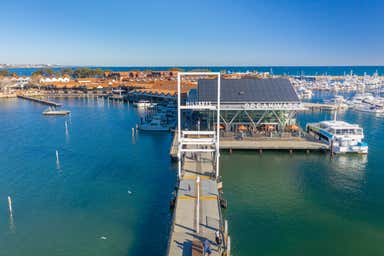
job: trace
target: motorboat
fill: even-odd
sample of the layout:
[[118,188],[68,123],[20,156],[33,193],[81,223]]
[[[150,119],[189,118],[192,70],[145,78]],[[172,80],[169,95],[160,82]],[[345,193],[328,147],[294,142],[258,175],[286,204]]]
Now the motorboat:
[[138,108],[148,108],[153,107],[157,104],[155,103],[153,103],[147,100],[140,100],[137,102],[135,102],[132,104]]
[[307,124],[306,129],[309,134],[313,135],[330,146],[334,153],[353,153],[368,154],[368,147],[367,143],[363,141],[364,137],[363,128],[356,124],[351,124],[347,122],[342,121],[338,121],[335,119],[328,121],[322,121],[317,123],[313,123]]
[[170,129],[166,121],[166,120],[163,119],[163,116],[159,115],[154,115],[150,121],[143,123],[138,126],[139,130],[144,131],[163,132],[168,132]]

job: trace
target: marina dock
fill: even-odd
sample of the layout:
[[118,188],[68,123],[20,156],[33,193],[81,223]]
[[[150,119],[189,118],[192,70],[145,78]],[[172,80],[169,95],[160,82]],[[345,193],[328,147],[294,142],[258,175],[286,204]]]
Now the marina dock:
[[55,107],[59,107],[63,105],[62,104],[51,101],[46,99],[42,99],[34,97],[27,96],[23,95],[19,95],[16,97],[23,99],[31,101],[40,103],[46,105]]
[[[218,184],[216,179],[212,178],[215,172],[214,161],[212,153],[201,153],[200,157],[196,157],[191,153],[185,156],[183,162],[183,172],[177,192],[174,216],[171,232],[168,251],[168,256],[185,255],[195,255],[197,250],[202,256],[202,242],[206,240],[210,241],[212,253],[211,256],[221,255],[226,246],[227,236],[222,219],[219,197]],[[224,236],[223,242],[219,247],[215,241],[215,233],[217,230]],[[198,185],[196,181],[199,176],[200,181]]]
[[285,150],[296,151],[294,150],[303,151],[325,151],[329,149],[329,146],[324,143],[317,141],[304,137],[292,137],[284,138],[276,137],[270,138],[266,137],[256,138],[250,137],[246,137],[241,140],[237,140],[233,137],[222,137],[221,140],[220,149],[225,150],[281,150]]
[[[228,151],[237,150],[288,150],[289,152],[296,151],[329,151],[329,146],[324,143],[314,139],[307,135],[300,137],[245,137],[241,140],[237,139],[233,136],[228,137],[224,136],[220,138],[220,150],[230,150]],[[177,136],[174,135],[170,150],[170,156],[172,160],[176,161],[178,148]]]
[[338,109],[338,106],[334,104],[318,103],[314,103],[306,102],[304,103],[303,104],[304,108],[308,110],[306,111],[334,111]]
[[[173,140],[173,147],[176,143],[176,148],[178,164],[178,177],[177,186],[171,206],[174,210],[167,253],[168,256],[177,256],[181,255],[186,256],[204,256],[209,254],[213,256],[230,255],[230,238],[228,234],[228,222],[224,221],[221,212],[221,206],[226,207],[226,202],[222,197],[221,188],[219,158],[219,146],[220,132],[218,124],[215,131],[208,131],[182,130],[182,113],[181,109],[194,109],[194,106],[181,106],[181,76],[194,75],[205,75],[206,73],[198,72],[196,73],[178,73],[178,128],[176,133],[177,141]],[[208,108],[205,110],[216,112],[217,120],[219,120],[220,114],[220,107],[219,103],[217,108]],[[218,96],[220,91],[220,84],[218,81],[217,86]],[[208,73],[216,75],[220,80],[220,73]],[[220,96],[216,97],[220,102]]]

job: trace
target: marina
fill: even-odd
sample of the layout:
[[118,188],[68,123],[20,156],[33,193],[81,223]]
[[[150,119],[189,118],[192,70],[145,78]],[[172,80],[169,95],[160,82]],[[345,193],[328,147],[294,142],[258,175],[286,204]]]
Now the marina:
[[[253,159],[260,159],[262,165],[268,170],[268,164],[262,161],[276,155],[283,157],[313,159],[321,163],[327,159],[332,162],[345,161],[346,153],[358,153],[361,160],[350,160],[363,166],[368,156],[368,144],[371,143],[359,122],[348,122],[343,119],[352,113],[369,118],[369,114],[374,113],[376,118],[382,111],[384,101],[378,93],[336,93],[331,90],[320,90],[314,87],[307,87],[302,82],[299,88],[291,78],[278,76],[261,78],[249,77],[245,74],[220,75],[220,73],[178,72],[177,88],[180,92],[171,94],[158,89],[151,89],[131,87],[119,87],[106,90],[99,88],[91,94],[84,91],[32,91],[19,102],[38,102],[35,107],[50,106],[43,114],[52,116],[49,120],[55,124],[58,120],[55,116],[64,116],[64,124],[60,125],[64,132],[65,143],[70,144],[78,132],[71,122],[84,110],[71,107],[71,111],[55,109],[63,104],[48,99],[60,98],[65,105],[82,102],[93,109],[111,109],[115,111],[121,109],[130,114],[129,124],[119,125],[126,128],[119,134],[132,149],[138,148],[142,155],[147,155],[148,147],[141,147],[142,139],[151,141],[151,150],[158,151],[158,143],[162,143],[162,151],[174,161],[167,162],[167,156],[162,161],[163,168],[170,169],[173,176],[167,181],[168,189],[155,208],[163,209],[160,216],[165,219],[160,226],[164,239],[159,242],[155,237],[150,240],[159,245],[149,248],[153,253],[160,251],[167,255],[202,255],[209,250],[212,255],[229,255],[251,250],[243,241],[248,241],[238,232],[240,224],[230,216],[238,211],[231,204],[237,205],[232,196],[237,187],[229,180],[231,191],[226,184],[224,193],[224,187],[232,173],[228,174],[228,166],[232,166],[231,159],[251,155]],[[59,174],[65,171],[68,151],[55,145],[51,152],[56,152],[54,168]],[[139,190],[130,185],[126,192],[129,197],[134,197]],[[110,234],[103,233],[98,236],[98,240],[107,241],[112,239]],[[140,249],[132,244],[130,252],[143,254],[144,246]],[[16,221],[17,211],[12,204],[12,230]],[[339,120],[330,120],[330,116],[337,113]],[[18,197],[12,196],[12,202],[18,201]],[[328,97],[320,96],[322,92],[328,93]],[[222,161],[219,157],[220,153],[225,157]],[[149,228],[143,231],[148,236]],[[314,121],[306,117],[317,117]],[[69,115],[72,111],[81,112]],[[182,88],[184,82],[188,89]],[[369,155],[373,153],[370,145]],[[172,165],[177,161],[177,168]],[[253,165],[252,160],[246,160]],[[159,170],[157,164],[154,169]],[[246,169],[253,168],[248,165]]]
[[[243,193],[244,189],[240,189],[234,182],[236,180],[241,183],[243,187],[247,188],[247,183],[242,176],[237,179],[232,176],[235,175],[233,164],[234,159],[241,162],[240,169],[251,177],[250,173],[254,173],[253,167],[253,162],[258,158],[258,171],[255,175],[262,179],[265,173],[260,168],[268,169],[273,168],[280,171],[273,175],[281,175],[291,168],[288,166],[294,166],[294,162],[301,161],[300,166],[301,164],[314,162],[313,165],[319,164],[324,169],[330,168],[335,171],[338,168],[344,168],[346,172],[338,174],[340,176],[347,175],[352,170],[352,174],[357,175],[358,170],[354,171],[357,168],[368,168],[364,163],[364,159],[350,158],[346,156],[341,156],[337,155],[332,162],[335,167],[331,167],[326,164],[329,160],[329,156],[322,154],[315,154],[320,150],[310,149],[311,154],[301,154],[300,152],[308,152],[305,150],[294,149],[291,151],[299,153],[291,154],[284,153],[278,151],[284,151],[289,152],[296,145],[300,145],[300,142],[295,142],[292,144],[291,140],[300,140],[301,137],[292,136],[288,138],[280,137],[274,137],[277,135],[272,132],[272,138],[263,136],[260,134],[256,136],[256,133],[252,138],[248,135],[244,136],[242,140],[236,139],[234,133],[228,132],[220,137],[220,146],[224,159],[221,160],[222,176],[225,185],[226,195],[225,199],[228,200],[229,208],[223,212],[219,213],[220,209],[220,193],[218,189],[221,185],[211,178],[213,171],[211,153],[201,153],[201,157],[198,162],[193,156],[191,152],[186,152],[183,168],[185,172],[180,181],[175,199],[179,199],[180,204],[175,204],[175,209],[173,215],[164,215],[161,218],[168,216],[170,221],[174,218],[174,223],[167,230],[167,224],[163,223],[163,234],[169,233],[169,239],[164,240],[161,247],[153,246],[146,246],[146,252],[151,251],[154,253],[160,250],[168,254],[175,249],[176,253],[183,249],[192,253],[192,250],[201,250],[202,244],[196,241],[204,241],[204,238],[209,239],[212,252],[216,253],[218,249],[215,240],[216,233],[210,229],[206,232],[205,227],[209,225],[214,230],[220,230],[222,236],[225,237],[225,222],[224,220],[228,218],[231,234],[231,238],[236,237],[230,241],[230,246],[233,253],[237,253],[242,252],[248,254],[255,249],[246,244],[249,238],[245,237],[240,229],[244,230],[244,224],[236,217],[240,212],[245,210],[243,201],[238,201],[239,194]],[[126,136],[128,131],[138,123],[141,115],[138,108],[129,108],[128,104],[111,104],[108,108],[108,104],[91,99],[70,99],[63,99],[63,103],[75,111],[75,115],[71,117],[75,119],[77,124],[82,118],[80,117],[86,115],[91,118],[92,122],[85,126],[85,120],[75,126],[68,124],[70,131],[70,141],[79,140],[84,132],[90,129],[90,124],[92,127],[94,122],[98,122],[98,114],[92,111],[93,108],[98,108],[102,107],[110,115],[118,120],[122,117],[119,113],[123,110],[129,113],[130,118],[124,126],[124,130],[119,129],[112,123],[107,126],[113,125],[118,133],[115,135],[129,138],[123,139],[125,144],[133,145],[126,149],[133,153],[137,150],[148,153],[148,146],[154,143],[161,146],[163,152],[169,152],[171,143],[178,145],[177,140],[172,142],[172,137],[166,133],[149,134],[140,132],[131,138],[131,135]],[[311,123],[315,120],[328,120],[330,114],[328,111],[322,112],[308,112],[299,112],[297,118],[304,123]],[[200,194],[201,198],[200,203],[200,221],[201,225],[200,228],[201,236],[196,236],[195,232],[196,228],[196,193],[195,189],[197,176],[200,176],[201,185]],[[25,225],[19,218],[19,214],[23,211],[20,207],[21,199],[17,196],[12,196],[14,212],[14,220],[19,227]],[[261,155],[259,148],[254,152],[247,150],[241,150],[236,148],[236,146],[243,147],[252,146],[245,144],[251,140],[253,145],[257,145],[252,139],[261,140],[264,149]],[[60,149],[60,168],[63,173],[68,169],[68,149]],[[352,110],[347,110],[347,112],[339,114],[339,118],[349,120],[353,123],[357,122],[356,116],[360,114]],[[378,148],[377,142],[372,144],[372,134],[368,134],[367,140],[370,145],[370,155],[373,154],[373,158],[376,154],[373,152]],[[114,237],[113,233],[117,231],[112,231],[97,236],[100,240],[110,241]],[[290,146],[277,151],[274,149],[270,150],[266,149],[268,144],[271,148],[275,145],[282,147],[281,141],[285,141]],[[127,184],[131,193],[126,194],[134,199],[139,191],[136,185],[133,189],[131,185]],[[267,240],[263,245],[258,244],[259,252],[272,250]],[[171,177],[171,173],[168,173],[168,195],[170,195],[174,184]],[[168,212],[167,209],[169,205],[169,198],[163,194],[166,200],[162,200],[163,213]],[[361,114],[364,123],[373,121],[379,125],[380,120],[371,120],[372,117]],[[272,157],[278,156],[285,164],[284,168],[273,161]],[[40,108],[39,105],[29,105],[28,101],[18,101],[18,105],[22,106],[26,104],[35,108]],[[104,129],[109,129],[111,128],[102,126],[102,129],[98,128],[93,132],[89,134],[88,139],[93,133],[98,134]],[[259,183],[260,189],[257,189],[262,196],[262,200],[267,200],[264,189],[260,191],[262,186]],[[131,245],[130,252],[140,252],[144,252],[136,246]],[[225,147],[228,139],[232,149],[232,154],[229,154],[230,150],[222,148]],[[164,169],[169,168],[166,159],[160,161]],[[263,212],[265,210],[257,209],[252,206],[252,212]],[[320,143],[325,149],[323,150],[328,150],[329,145],[325,143]],[[65,227],[61,227],[64,231],[60,238],[65,240]],[[177,223],[185,224],[188,229],[175,225]],[[109,142],[104,139],[100,142],[104,145],[109,145]],[[261,230],[266,229],[263,223],[258,223]],[[158,151],[157,147],[152,146],[150,152]],[[275,187],[273,179],[267,184]],[[273,234],[268,234],[265,236],[273,240]],[[156,162],[152,168],[157,170],[159,167]],[[314,190],[317,193],[321,193],[321,187]],[[290,222],[286,223],[282,220],[279,221],[283,221],[282,225],[292,225]],[[145,188],[154,191],[151,186],[146,185]],[[179,241],[179,244],[175,242],[172,246],[172,235],[175,241]],[[162,143],[158,136],[159,136],[166,138]],[[84,107],[89,105],[94,106],[88,110]],[[54,133],[50,132],[44,136],[53,136]],[[47,232],[54,232],[45,227],[43,229]],[[115,253],[111,250],[112,255],[121,255],[116,251]],[[86,228],[88,231],[85,233],[93,232],[92,229]],[[331,220],[337,223],[338,226],[343,225],[335,220]],[[121,206],[117,206],[117,200],[114,208],[121,208]],[[191,241],[184,243],[185,248],[180,241]],[[145,241],[151,236],[147,233]],[[49,130],[61,130],[53,127]],[[211,170],[205,173],[199,170]],[[199,171],[199,175],[195,174],[195,169]],[[124,189],[118,186],[117,187],[118,191]],[[75,221],[72,216],[70,222],[72,223]],[[261,233],[258,238],[263,241]],[[164,158],[164,153],[158,157]],[[279,205],[275,211],[280,211]],[[156,244],[154,237],[151,241]],[[72,247],[67,247],[67,250],[70,251]],[[175,150],[177,160],[177,146]],[[274,177],[277,184],[278,177]],[[105,225],[112,225],[109,221]],[[191,188],[189,192],[188,188],[188,183]],[[173,169],[172,173],[175,174],[176,170]],[[127,177],[128,184],[131,179]],[[79,227],[85,225],[78,223]],[[321,173],[320,168],[316,173]],[[130,211],[128,206],[125,211]],[[64,139],[62,143],[68,143]],[[339,192],[340,196],[342,197],[343,193]],[[323,213],[323,209],[317,210]],[[352,160],[351,164],[346,163]],[[210,218],[204,217],[201,216],[210,216]],[[304,143],[309,144],[309,140]],[[286,175],[290,175],[290,170]],[[7,190],[7,186],[2,186]],[[133,154],[126,151],[127,154]],[[85,166],[81,169],[87,169]],[[98,237],[103,237],[106,239],[102,239]],[[317,204],[316,200],[312,201]],[[165,173],[161,171],[161,175]],[[235,199],[233,195],[237,195]],[[148,199],[144,199],[149,203]],[[264,218],[268,218],[266,214]],[[225,249],[225,241],[223,245]],[[159,193],[159,188],[156,193]],[[236,240],[241,238],[241,241]],[[89,195],[85,197],[90,198]],[[35,218],[33,214],[31,217]],[[250,216],[248,218],[255,218]],[[380,128],[376,128],[375,131]],[[53,150],[53,156],[55,150]],[[292,195],[286,195],[289,197]],[[252,201],[254,205],[256,203]],[[122,216],[118,218],[124,218]],[[86,239],[84,237],[80,239]],[[101,248],[97,246],[95,248]],[[186,146],[187,148],[191,146]],[[216,221],[211,220],[216,219]],[[359,227],[364,229],[364,227]]]
[[347,1],[260,0],[186,1],[37,1],[16,0],[2,2],[0,22],[6,26],[0,46],[0,256],[303,256],[384,256],[384,67],[383,0]]

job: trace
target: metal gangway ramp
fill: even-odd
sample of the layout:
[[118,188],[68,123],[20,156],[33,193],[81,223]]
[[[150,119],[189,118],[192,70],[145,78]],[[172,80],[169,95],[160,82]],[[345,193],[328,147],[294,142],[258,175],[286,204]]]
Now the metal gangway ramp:
[[[178,129],[177,133],[178,143],[177,158],[178,156],[178,182],[173,219],[171,229],[168,247],[167,255],[171,256],[186,255],[203,255],[203,245],[208,243],[211,251],[211,255],[229,255],[230,249],[230,239],[228,235],[228,223],[223,221],[220,203],[220,197],[218,187],[219,168],[220,118],[220,73],[202,72],[189,72],[185,73],[178,73]],[[182,105],[181,94],[181,77],[186,75],[209,76],[213,76],[217,77],[218,100],[216,105],[206,102],[195,102]],[[182,123],[183,111],[213,111],[216,115],[217,119],[214,131],[187,130],[183,130]],[[221,243],[216,242],[217,233],[221,239]]]

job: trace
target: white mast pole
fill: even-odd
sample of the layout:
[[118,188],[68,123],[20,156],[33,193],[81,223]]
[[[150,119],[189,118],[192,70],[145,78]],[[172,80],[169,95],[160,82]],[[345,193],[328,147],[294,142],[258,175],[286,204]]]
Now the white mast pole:
[[220,102],[221,96],[221,75],[222,74],[218,73],[218,77],[217,100],[217,124],[216,129],[217,127],[216,144],[216,180],[219,176],[219,166],[220,148],[220,110],[221,100]]
[[180,110],[181,102],[181,74],[179,71],[177,76],[178,80],[177,87],[177,92],[178,110],[178,132],[177,136],[178,140],[178,177],[180,180],[181,176],[181,108]]

